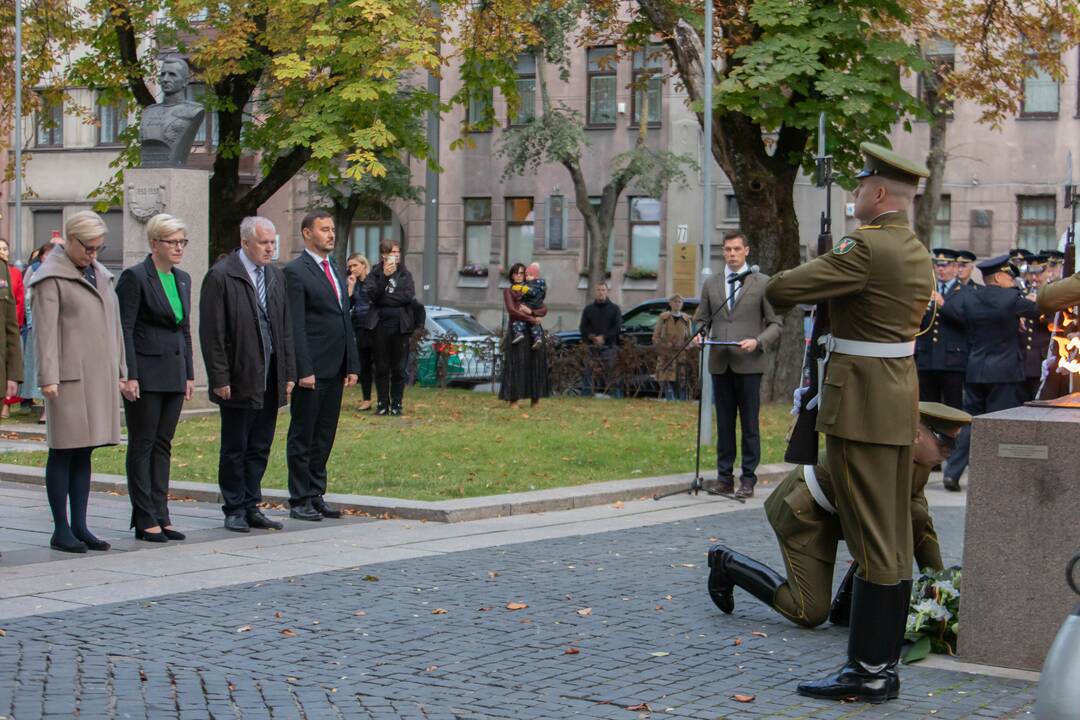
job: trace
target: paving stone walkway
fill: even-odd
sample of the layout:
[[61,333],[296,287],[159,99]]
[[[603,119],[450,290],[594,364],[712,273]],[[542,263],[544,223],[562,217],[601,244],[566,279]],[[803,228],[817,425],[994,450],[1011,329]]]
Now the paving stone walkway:
[[[87,718],[466,718],[470,719],[585,718],[1011,718],[1029,715],[1036,690],[1032,683],[915,666],[902,669],[902,699],[880,706],[819,702],[795,695],[796,681],[832,670],[844,658],[846,632],[828,627],[810,631],[794,627],[739,590],[735,614],[722,616],[705,594],[706,547],[717,537],[777,566],[781,562],[759,507],[651,526],[482,548],[346,569],[0,621],[0,718],[78,717]],[[959,561],[963,508],[937,508],[935,515],[948,563]],[[737,702],[735,695],[753,695],[752,703]]]

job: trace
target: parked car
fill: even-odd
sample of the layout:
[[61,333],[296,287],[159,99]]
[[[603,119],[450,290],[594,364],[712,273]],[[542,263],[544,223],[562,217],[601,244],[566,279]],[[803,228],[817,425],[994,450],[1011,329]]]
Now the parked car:
[[420,383],[428,385],[436,385],[437,357],[440,350],[446,357],[446,371],[448,384],[469,386],[492,381],[494,361],[498,351],[499,335],[482,324],[471,314],[454,308],[441,306],[425,306],[426,314],[425,327],[427,334],[419,344],[418,371]]
[[[668,310],[669,306],[666,298],[658,298],[645,301],[624,312],[620,333],[620,340],[624,337],[630,337],[640,345],[651,345],[653,329],[658,321],[660,314]],[[576,345],[581,343],[580,331],[575,330],[552,333],[554,338],[564,345]],[[698,297],[684,299],[683,312],[692,316],[696,310],[699,303]]]

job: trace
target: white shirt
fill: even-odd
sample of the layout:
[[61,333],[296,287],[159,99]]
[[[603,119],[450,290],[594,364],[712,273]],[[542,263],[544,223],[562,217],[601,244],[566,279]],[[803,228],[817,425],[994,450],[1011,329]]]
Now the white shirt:
[[[259,266],[249,258],[242,248],[238,251],[241,262],[247,273],[249,280],[254,288],[258,288],[258,285],[256,281],[256,271]],[[266,279],[265,270],[264,268],[264,280]]]
[[726,306],[730,309],[737,300],[743,284],[743,280],[736,282],[733,290],[731,285],[727,280],[730,275],[733,271],[738,276],[750,270],[748,264],[744,262],[741,268],[735,271],[731,270],[729,266],[725,265],[724,281],[726,290],[725,299]]
[[[339,305],[344,301],[344,292],[338,280],[335,270],[331,267],[330,275],[337,292],[337,296],[339,301]],[[316,262],[320,269],[325,275],[325,271],[322,263],[328,261],[328,258],[323,258],[305,246],[305,252]]]

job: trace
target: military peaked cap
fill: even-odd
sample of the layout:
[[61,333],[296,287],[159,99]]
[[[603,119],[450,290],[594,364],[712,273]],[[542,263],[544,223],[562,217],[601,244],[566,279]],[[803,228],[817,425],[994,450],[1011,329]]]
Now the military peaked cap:
[[961,263],[967,264],[974,263],[976,259],[976,255],[972,252],[967,250],[961,250],[957,252],[957,261]]
[[1002,255],[984,261],[976,265],[984,276],[1002,272],[1006,273],[1013,277],[1018,277],[1019,273],[1015,265],[1011,264],[1009,255]]
[[934,264],[944,264],[956,262],[958,258],[958,252],[954,250],[946,248],[936,248],[932,250],[933,260]]
[[919,402],[920,420],[933,429],[942,432],[950,433],[972,423],[972,416],[966,412],[940,403],[932,402]]
[[873,176],[879,176],[899,181],[908,184],[917,185],[920,179],[929,176],[929,171],[921,164],[910,160],[887,148],[873,143],[864,142],[859,146],[865,157],[865,166],[855,177],[862,178]]

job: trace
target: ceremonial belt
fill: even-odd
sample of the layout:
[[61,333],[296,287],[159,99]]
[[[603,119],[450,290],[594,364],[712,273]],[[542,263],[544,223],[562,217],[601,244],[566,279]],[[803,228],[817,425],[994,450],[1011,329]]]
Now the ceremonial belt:
[[891,359],[909,357],[914,356],[916,341],[889,343],[851,340],[833,337],[830,333],[819,337],[818,343],[823,346],[825,351],[818,361],[818,391],[817,398],[821,397],[825,375],[825,371],[829,358],[833,352],[854,356]]
[[817,480],[815,470],[813,465],[803,465],[803,477],[806,485],[814,500],[822,509],[831,514],[836,514],[837,510],[829,501],[826,495]]

